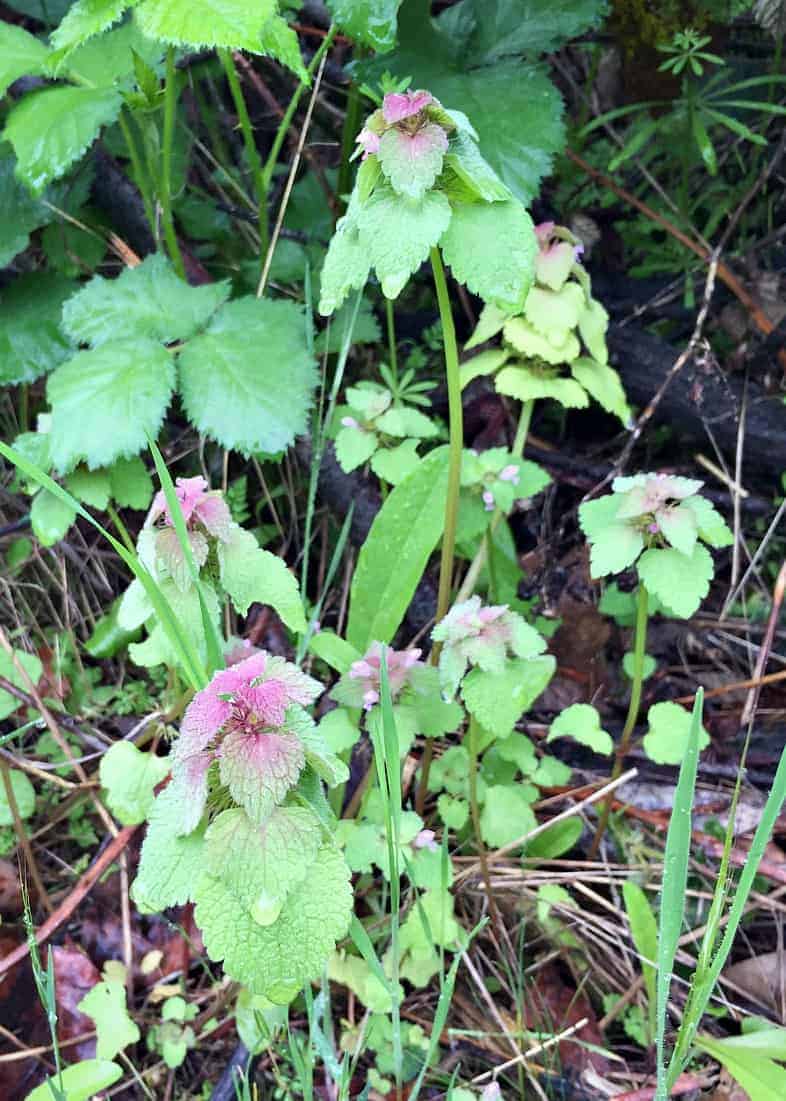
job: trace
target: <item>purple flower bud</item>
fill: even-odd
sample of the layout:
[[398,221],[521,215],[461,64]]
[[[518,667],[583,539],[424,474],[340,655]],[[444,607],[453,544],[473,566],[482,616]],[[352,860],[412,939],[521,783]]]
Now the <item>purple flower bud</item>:
[[485,490],[482,495],[482,498],[484,505],[486,511],[493,511],[495,504],[494,494],[489,490]]
[[418,114],[426,107],[433,102],[433,97],[426,91],[421,90],[401,93],[390,93],[384,96],[382,110],[385,121],[389,124],[393,124]]
[[517,464],[509,464],[504,467],[498,476],[500,480],[518,485],[519,481],[519,469]]
[[344,416],[341,420],[342,427],[349,428],[361,428],[357,420],[351,416]]
[[380,144],[380,137],[374,132],[366,127],[364,127],[357,136],[355,140],[362,147],[363,151],[362,159],[364,160],[370,155],[378,153]]

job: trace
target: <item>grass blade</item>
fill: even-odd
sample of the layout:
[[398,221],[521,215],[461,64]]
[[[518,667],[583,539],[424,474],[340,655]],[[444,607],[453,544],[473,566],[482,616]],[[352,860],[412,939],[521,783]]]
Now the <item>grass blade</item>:
[[691,817],[699,754],[699,738],[703,701],[703,689],[698,690],[694,706],[687,749],[680,771],[666,843],[659,925],[657,964],[656,1050],[657,1054],[657,1085],[655,1101],[666,1101],[666,1068],[664,1055],[667,1008],[672,973],[684,916],[686,887],[691,839]]

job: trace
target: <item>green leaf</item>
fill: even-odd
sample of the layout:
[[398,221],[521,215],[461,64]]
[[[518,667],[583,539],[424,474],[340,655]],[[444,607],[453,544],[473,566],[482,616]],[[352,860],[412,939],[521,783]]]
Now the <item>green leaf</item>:
[[700,495],[695,495],[684,500],[681,507],[690,509],[696,518],[699,537],[707,543],[716,548],[721,548],[732,545],[735,537],[721,515],[707,499]]
[[[633,680],[634,676],[635,658],[633,652],[626,652],[623,656],[622,670],[629,679]],[[645,681],[654,673],[657,667],[657,661],[650,655],[645,653],[643,663],[642,677]]]
[[228,541],[218,544],[218,554],[222,585],[240,614],[245,616],[252,602],[256,602],[272,607],[291,630],[302,633],[307,629],[303,606],[296,579],[283,559],[260,547],[252,533],[236,525]]
[[395,44],[397,25],[397,14],[402,0],[327,0],[327,5],[333,17],[333,21],[349,36],[358,43],[370,47],[378,54],[388,52]]
[[[523,317],[515,317],[504,323],[504,338],[526,359],[537,358],[554,365],[569,363],[578,358],[581,348],[578,340],[572,331],[562,328],[556,328],[545,334]],[[544,382],[562,382],[557,376],[541,375],[528,368],[528,372],[536,379],[542,378]],[[576,402],[577,406],[587,405],[586,396],[583,402]],[[574,390],[579,389],[571,380],[567,380]],[[542,396],[550,396],[547,389]]]
[[708,550],[697,542],[690,556],[670,548],[648,550],[642,555],[637,564],[639,576],[646,588],[658,598],[668,612],[678,617],[688,619],[697,611],[703,599],[707,596],[714,569],[712,558]]
[[[360,653],[365,653],[372,641],[390,642],[402,620],[430,556],[442,534],[444,519],[444,505],[447,482],[447,447],[439,447],[421,460],[415,470],[393,489],[375,518],[368,536],[360,552],[352,580],[347,639]],[[396,570],[391,570],[390,563],[396,563]]]
[[339,220],[330,242],[320,276],[320,290],[319,313],[325,316],[332,314],[343,304],[352,289],[360,289],[365,286],[370,270],[370,260],[366,247],[361,241],[356,219],[348,215]]
[[504,310],[513,311],[522,308],[532,281],[537,245],[531,218],[521,203],[512,199],[506,202],[462,204],[454,208],[448,229],[440,243],[445,261],[450,267],[455,278],[484,300]]
[[576,37],[599,23],[606,10],[604,0],[469,0],[467,7],[474,17],[470,34],[464,50],[475,62],[482,61],[487,64],[505,56],[553,51],[569,39]]
[[12,23],[3,21],[0,25],[0,98],[4,97],[7,87],[22,76],[38,76],[46,73],[49,50],[45,44],[22,28]]
[[583,825],[578,815],[564,820],[553,823],[541,833],[526,844],[525,855],[527,859],[540,860],[547,860],[556,859],[568,852],[578,843],[583,831]]
[[619,522],[611,524],[597,531],[591,539],[590,564],[591,577],[596,578],[611,574],[623,572],[637,560],[644,546],[644,541],[641,532],[631,525]]
[[65,478],[65,484],[68,491],[82,503],[98,510],[105,510],[109,502],[110,494],[110,478],[107,469],[91,471],[79,466]]
[[286,1001],[306,983],[320,974],[339,939],[347,932],[352,910],[352,895],[348,869],[340,853],[329,844],[319,851],[306,880],[289,893],[278,918],[273,924],[264,926],[255,921],[224,882],[208,872],[197,883],[195,919],[202,932],[208,954],[212,960],[223,960],[226,974],[244,984],[254,993],[265,995],[275,1002]]
[[17,175],[35,192],[40,192],[48,183],[64,175],[71,165],[85,153],[103,127],[116,119],[122,105],[121,95],[113,89],[60,86],[33,92],[22,98],[9,112],[2,136],[12,144],[17,157]]
[[309,645],[310,651],[342,675],[348,671],[352,663],[362,657],[361,652],[330,630],[324,630],[314,634],[310,640]]
[[67,471],[83,460],[91,468],[110,465],[119,458],[132,456],[144,448],[148,436],[155,437],[162,423],[175,382],[175,371],[171,356],[162,346],[147,339],[126,339],[104,345],[97,349],[77,353],[71,360],[56,369],[47,381],[47,395],[52,406],[51,457],[56,470]]
[[580,744],[587,746],[599,754],[610,755],[613,749],[613,741],[610,734],[602,728],[598,711],[590,705],[578,703],[565,708],[551,724],[546,741],[550,742],[561,737],[569,737]]
[[178,277],[169,261],[161,253],[148,256],[139,266],[124,269],[116,279],[95,276],[66,302],[63,312],[63,328],[73,341],[95,346],[126,339],[146,339],[167,343],[187,340],[204,327],[210,317],[227,299],[230,290],[228,282],[214,283],[193,288]]
[[84,644],[85,651],[92,657],[98,660],[110,658],[125,650],[130,643],[138,641],[140,636],[139,629],[129,631],[120,626],[118,622],[118,611],[120,603],[120,597],[111,606],[109,611],[97,620],[93,632]]
[[384,174],[397,194],[418,203],[431,188],[442,170],[445,151],[447,147],[447,139],[444,129],[435,122],[423,124],[415,135],[395,127],[386,131],[380,140],[378,154],[380,165]]
[[749,1051],[742,1047],[731,1042],[706,1035],[696,1038],[695,1045],[723,1065],[729,1073],[743,1089],[751,1101],[780,1101],[786,1094],[786,1070],[757,1050]]
[[76,512],[67,504],[47,490],[40,490],[33,499],[30,511],[30,519],[33,532],[41,544],[46,547],[53,546],[61,540],[76,519]]
[[337,432],[334,444],[336,457],[343,471],[348,473],[363,465],[374,453],[378,446],[378,436],[373,432],[351,426],[344,426]]
[[204,824],[189,835],[181,836],[176,833],[184,813],[178,792],[170,785],[156,797],[150,816],[147,832],[142,846],[138,874],[132,886],[131,895],[141,912],[149,913],[163,910],[171,906],[183,905],[192,899],[195,885],[205,866]]
[[428,257],[431,248],[436,246],[451,221],[451,208],[445,196],[435,191],[426,193],[418,203],[397,195],[388,187],[378,187],[365,205],[356,214],[361,246],[365,249],[380,282],[385,296],[392,299],[399,295],[410,277]]
[[259,925],[269,926],[277,920],[287,897],[306,877],[317,856],[322,836],[322,825],[310,809],[302,807],[277,807],[261,825],[254,824],[242,809],[236,808],[224,811],[210,824],[205,836],[206,866],[211,875],[217,877],[231,893],[234,900],[248,912]]
[[[549,173],[554,154],[561,151],[564,143],[563,110],[561,99],[542,66],[510,59],[491,65],[483,65],[483,57],[465,56],[456,47],[454,28],[445,16],[434,22],[430,19],[428,6],[417,0],[406,0],[399,15],[399,45],[395,52],[376,61],[362,63],[357,67],[365,80],[378,80],[386,69],[398,77],[412,76],[412,87],[429,89],[447,108],[463,111],[479,134],[480,151],[502,180],[522,202],[528,203],[538,191],[541,177]],[[522,21],[519,32],[527,26]]]
[[624,425],[628,424],[631,415],[619,374],[614,369],[589,358],[582,357],[571,362],[571,372],[574,377],[595,400],[608,412],[617,416]]
[[650,1031],[654,1036],[657,974],[655,964],[658,948],[658,933],[656,919],[645,891],[634,880],[628,880],[622,883],[622,891],[632,937],[636,949],[641,959],[642,974],[646,990],[650,1023]]
[[[643,748],[648,757],[658,764],[680,764],[685,757],[691,733],[691,713],[678,704],[670,701],[654,704],[648,711],[648,731],[643,740]],[[709,735],[703,726],[699,725],[698,742],[699,752],[710,743]]]
[[[179,356],[180,389],[186,412],[199,431],[212,437],[225,447],[247,455],[259,451],[274,454],[288,447],[295,437],[306,430],[316,376],[315,367],[306,342],[305,320],[301,307],[289,301],[246,297],[229,302],[217,312],[203,334],[194,338]],[[249,362],[250,348],[260,349],[263,358],[254,368]]]
[[381,479],[394,486],[399,484],[414,471],[420,461],[420,456],[416,453],[420,442],[415,439],[405,439],[402,443],[392,448],[380,449],[374,455],[371,461],[371,469]]
[[169,772],[169,761],[150,752],[142,752],[132,742],[119,741],[112,744],[101,759],[99,774],[102,786],[106,791],[106,799],[108,807],[122,825],[133,825],[144,821],[152,809],[155,797],[154,790]]
[[82,44],[90,38],[106,30],[119,19],[127,8],[133,6],[135,0],[77,0],[69,9],[62,21],[51,36],[52,46],[58,50],[69,51]]
[[[542,375],[526,366],[504,366],[494,380],[497,392],[514,397],[523,402],[539,399],[553,399],[566,408],[586,408],[589,403],[586,393],[581,386],[572,379]],[[533,352],[533,357],[541,354]]]
[[109,469],[111,495],[118,506],[141,510],[145,509],[149,506],[153,492],[153,484],[152,479],[141,458],[136,455],[128,459],[117,460]]
[[534,828],[537,822],[524,786],[520,784],[498,785],[487,788],[483,807],[480,818],[481,835],[486,844],[496,848],[510,844]]
[[77,1005],[77,1009],[91,1017],[96,1024],[97,1040],[96,1053],[99,1059],[111,1059],[129,1045],[138,1042],[141,1036],[139,1028],[129,1016],[126,1004],[126,993],[124,984],[120,981],[112,979],[104,979],[93,987]]
[[[0,157],[0,208],[3,212],[3,217],[0,221],[0,266],[6,266],[27,247],[30,233],[52,219],[52,213],[19,182],[15,174],[15,159],[5,146]],[[38,274],[29,278],[31,286],[34,281],[40,283],[43,274]],[[3,347],[2,330],[0,326],[0,349]],[[3,301],[10,289],[3,292]],[[0,351],[0,364],[4,353]],[[2,368],[0,368],[0,381],[2,381]]]
[[503,673],[490,673],[478,668],[472,669],[464,679],[462,686],[462,697],[467,708],[485,730],[497,738],[506,738],[520,717],[543,691],[553,675],[556,665],[555,658],[549,654],[537,658],[509,660]]
[[318,727],[319,734],[331,752],[338,754],[343,753],[352,748],[360,738],[360,729],[357,721],[353,720],[349,711],[344,708],[338,707],[329,712],[320,721]]
[[90,39],[63,59],[63,50],[51,57],[53,74],[59,76],[63,69],[76,84],[102,88],[112,85],[119,91],[130,93],[136,84],[138,63],[151,67],[158,64],[164,52],[163,45],[146,38],[135,21],[129,21],[101,35]]
[[123,1068],[114,1062],[97,1059],[87,1059],[66,1067],[62,1072],[62,1076],[56,1074],[47,1079],[28,1094],[25,1101],[54,1101],[61,1081],[66,1101],[89,1101],[101,1091],[108,1088],[123,1076]]
[[259,46],[257,52],[273,57],[293,71],[305,84],[309,83],[308,73],[303,63],[298,36],[294,28],[289,25],[284,18],[274,14],[264,25],[261,32]]
[[571,768],[553,756],[543,756],[539,762],[537,768],[531,777],[532,782],[543,788],[559,787],[568,783],[571,775]]
[[[8,773],[20,818],[24,820],[30,818],[34,812],[36,796],[33,786],[25,773],[15,769],[9,769]],[[0,826],[9,827],[14,825],[14,818],[8,801],[4,784],[0,783]],[[8,692],[2,695],[9,696]],[[17,706],[19,701],[14,701]]]
[[136,18],[144,34],[149,37],[180,46],[205,47],[225,47],[233,49],[244,49],[257,53],[261,52],[260,37],[263,25],[276,13],[275,0],[203,0],[198,5],[186,0],[144,0],[136,9]]

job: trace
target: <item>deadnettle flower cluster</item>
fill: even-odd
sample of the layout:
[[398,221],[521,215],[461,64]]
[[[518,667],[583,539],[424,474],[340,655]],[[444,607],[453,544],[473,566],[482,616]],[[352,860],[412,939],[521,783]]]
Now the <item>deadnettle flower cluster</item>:
[[[379,703],[383,646],[378,642],[373,642],[364,657],[353,662],[347,674],[341,678],[331,693],[332,697],[338,702],[348,707],[362,707],[367,711]],[[422,650],[415,648],[399,651],[386,647],[385,659],[391,699],[396,701],[405,687],[411,684],[413,673],[425,665],[419,660]]]
[[178,832],[185,835],[195,829],[205,812],[210,786],[209,773],[215,763],[218,780],[254,823],[261,824],[297,782],[304,765],[315,749],[313,721],[303,709],[323,691],[322,685],[282,658],[260,651],[215,674],[208,686],[196,694],[184,714],[179,737],[172,750],[172,781],[186,810]]
[[712,557],[702,544],[718,547],[728,546],[734,539],[723,518],[706,498],[700,495],[701,481],[659,473],[652,473],[616,478],[612,484],[612,492],[580,506],[579,519],[590,546],[590,570],[594,578],[624,571],[635,564],[641,581],[668,611],[686,618],[693,614],[708,590],[713,571]]
[[[209,490],[207,481],[200,476],[189,478],[176,478],[175,489],[193,556],[198,569],[204,565],[208,557],[211,539],[225,544],[230,541],[234,526],[229,509],[221,493]],[[144,526],[153,533],[153,551],[155,560],[182,590],[191,584],[184,554],[164,492],[160,490],[155,496]]]
[[513,316],[492,306],[485,307],[467,349],[483,344],[501,332],[503,337],[503,347],[484,351],[462,365],[463,384],[480,375],[494,375],[498,392],[526,401],[541,398],[553,398],[566,407],[584,408],[593,400],[628,424],[630,413],[619,376],[609,365],[605,335],[609,318],[602,305],[592,297],[590,279],[580,262],[582,246],[570,231],[547,221],[535,227],[538,249],[535,266],[535,279],[520,312]]
[[509,655],[528,659],[544,652],[546,645],[540,634],[519,615],[509,609],[507,605],[483,606],[479,596],[473,596],[466,601],[455,605],[433,630],[431,639],[442,644],[439,663],[439,669],[443,692],[452,698],[468,668],[473,665],[489,673],[502,673]]
[[533,465],[517,459],[503,448],[491,448],[481,452],[470,450],[464,451],[462,458],[461,483],[462,488],[474,496],[479,496],[485,511],[489,512],[498,507],[507,513],[511,510],[515,501],[522,496],[528,495],[528,486],[522,493],[522,473]]
[[352,289],[362,289],[373,269],[387,298],[396,298],[412,274],[428,259],[431,249],[438,246],[456,278],[485,300],[499,302],[514,311],[522,306],[531,281],[533,228],[527,213],[479,152],[477,134],[464,113],[447,109],[426,89],[386,93],[380,107],[368,117],[357,139],[361,161],[346,215],[340,220],[330,244],[321,277],[320,313],[328,315],[340,307]]
[[349,472],[367,462],[383,445],[406,439],[417,440],[431,438],[438,434],[438,429],[427,416],[415,409],[404,405],[394,405],[391,391],[372,382],[365,382],[353,387],[348,387],[346,393],[346,407],[340,410],[340,418],[335,440],[336,456],[343,470]]

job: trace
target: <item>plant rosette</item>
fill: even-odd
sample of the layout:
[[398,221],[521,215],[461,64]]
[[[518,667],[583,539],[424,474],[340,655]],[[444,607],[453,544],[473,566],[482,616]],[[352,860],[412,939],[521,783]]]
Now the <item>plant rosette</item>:
[[260,651],[215,674],[207,687],[195,695],[184,715],[179,736],[170,754],[171,780],[154,801],[132,894],[138,906],[148,912],[191,901],[210,959],[223,961],[228,976],[276,1002],[287,1002],[307,982],[318,975],[350,923],[352,900],[349,869],[331,836],[332,821],[321,791],[320,779],[331,785],[346,782],[348,770],[323,742],[306,707],[323,691],[322,685],[282,658]]
[[721,548],[731,545],[734,537],[723,518],[709,501],[698,493],[704,483],[698,480],[658,473],[650,473],[616,478],[612,484],[612,492],[580,505],[579,516],[581,526],[590,545],[590,571],[593,579],[619,573],[635,565],[641,583],[657,598],[665,612],[680,618],[690,618],[707,595],[714,570],[713,559],[707,547]]
[[440,431],[436,424],[422,412],[402,403],[395,402],[390,391],[372,382],[362,382],[346,391],[346,405],[338,408],[336,412],[338,427],[335,436],[336,457],[343,470],[348,473],[370,460],[372,469],[379,477],[391,484],[398,484],[417,464],[419,457],[417,450],[420,441],[438,436]]
[[533,497],[544,489],[551,481],[549,475],[535,463],[518,458],[504,448],[491,448],[481,452],[465,450],[462,456],[460,504],[458,526],[458,542],[466,542],[483,534],[487,528],[492,514],[498,509],[508,515],[517,502]]
[[551,397],[567,408],[586,408],[592,398],[608,412],[618,417],[626,426],[630,420],[630,412],[619,375],[609,364],[605,337],[609,315],[591,293],[590,278],[580,262],[581,244],[568,229],[546,222],[534,228],[538,242],[534,281],[521,310],[512,315],[491,302],[486,305],[466,349],[475,348],[502,333],[502,346],[482,351],[461,365],[462,387],[480,376],[493,376],[497,392],[525,401]]
[[426,90],[386,93],[379,108],[369,116],[357,139],[362,159],[347,210],[330,243],[321,278],[320,312],[326,316],[339,308],[353,288],[363,288],[373,268],[386,298],[396,298],[433,249],[439,247],[455,278],[480,297],[513,313],[522,307],[530,286],[537,245],[530,216],[480,154],[475,130],[463,112],[448,110]]
[[[282,559],[259,546],[254,534],[234,522],[222,493],[210,490],[204,477],[177,478],[175,490],[192,560],[196,568],[207,614],[218,631],[222,596],[230,600],[238,613],[244,616],[254,600],[272,606],[284,622],[293,631],[305,631],[305,618],[296,580]],[[197,586],[163,491],[158,491],[136,542],[139,558],[166,597],[178,618],[205,649],[202,608]],[[145,625],[149,637],[143,642],[129,645],[130,658],[138,665],[176,664],[177,658],[141,582],[136,578],[125,592],[118,608],[117,621],[122,630],[131,631]]]

